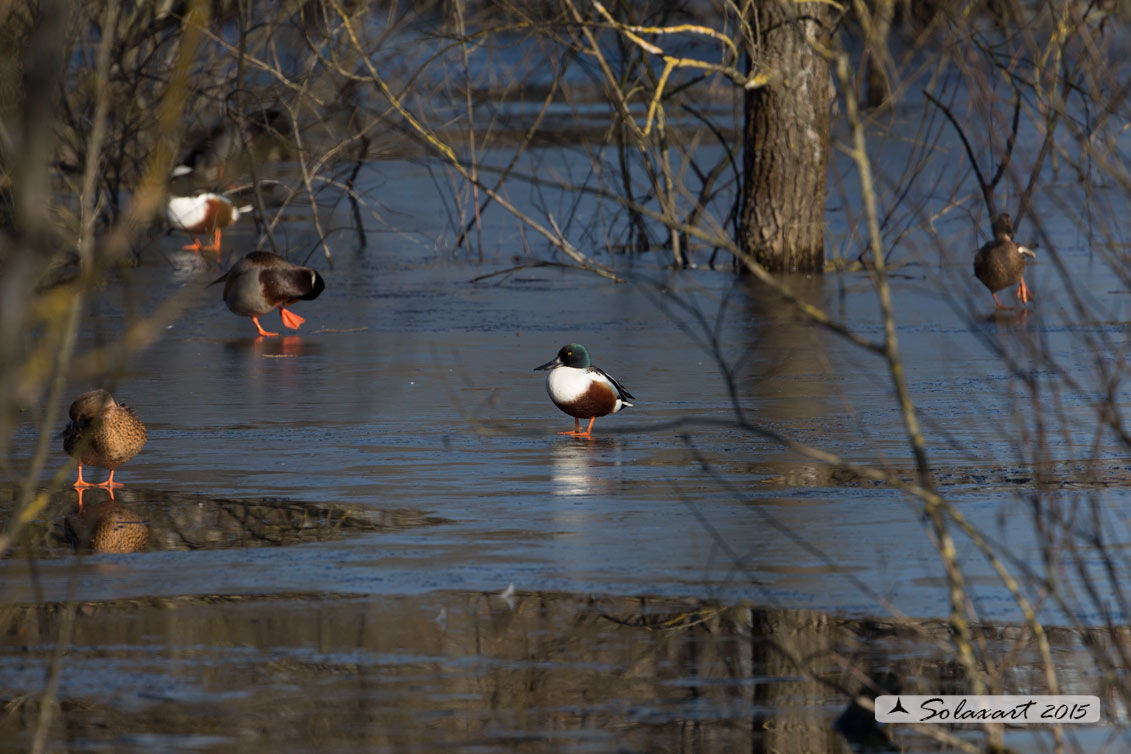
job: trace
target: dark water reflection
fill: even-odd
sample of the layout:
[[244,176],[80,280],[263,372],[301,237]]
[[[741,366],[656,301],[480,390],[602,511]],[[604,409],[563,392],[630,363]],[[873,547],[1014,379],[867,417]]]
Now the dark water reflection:
[[[835,752],[852,750],[832,723],[868,676],[881,671],[897,674],[906,693],[968,693],[949,659],[936,651],[948,631],[940,620],[904,624],[835,620],[822,613],[651,598],[586,599],[564,594],[518,592],[509,602],[496,595],[457,593],[344,599],[305,596],[176,598],[80,603],[60,689],[63,704],[52,736],[69,749],[128,751],[335,751],[462,751]],[[0,751],[23,751],[38,701],[25,695],[40,679],[64,607],[45,604],[0,610],[0,668],[6,713],[0,718]],[[1013,634],[988,628],[988,643],[1019,653],[1005,687],[1042,688],[1041,670],[1022,661],[1030,652]],[[905,728],[892,751],[938,751],[939,746]],[[1052,632],[1054,651],[1066,661],[1081,647],[1069,632]],[[1011,741],[1026,747],[1047,734],[1014,732]],[[1067,678],[1070,689],[1087,681]]]
[[[87,553],[122,553],[292,546],[305,543],[333,540],[352,534],[402,531],[414,527],[438,525],[451,522],[413,510],[375,509],[356,506],[314,504],[285,499],[246,499],[209,497],[133,487],[111,491],[95,487],[80,491],[68,489],[55,493],[43,519],[31,527],[26,542],[29,547],[8,552],[8,558],[65,558],[69,548]],[[14,499],[16,490],[3,490],[7,499]]]

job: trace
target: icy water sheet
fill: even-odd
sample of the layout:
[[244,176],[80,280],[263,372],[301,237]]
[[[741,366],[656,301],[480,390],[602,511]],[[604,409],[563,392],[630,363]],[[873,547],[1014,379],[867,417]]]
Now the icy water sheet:
[[[724,272],[625,273],[635,281],[622,285],[561,268],[535,268],[473,284],[485,267],[447,260],[412,258],[350,254],[325,273],[328,289],[318,300],[294,307],[309,320],[297,334],[257,339],[250,322],[225,310],[217,288],[202,288],[221,267],[202,258],[176,254],[130,271],[130,303],[147,312],[165,295],[186,287],[202,296],[110,387],[146,421],[150,439],[143,452],[119,471],[122,500],[142,511],[174,496],[284,500],[436,520],[438,525],[367,532],[282,550],[199,549],[151,554],[112,582],[82,578],[82,593],[108,599],[174,594],[309,592],[411,594],[434,589],[519,590],[702,597],[872,614],[885,599],[910,616],[946,615],[943,572],[918,506],[903,493],[809,461],[763,436],[734,427],[736,417],[855,462],[893,469],[911,480],[913,463],[888,374],[878,358],[776,310],[771,295]],[[917,274],[894,281],[904,358],[940,490],[1013,558],[1039,563],[1030,499],[1037,476],[1024,451],[1026,396],[993,350],[1035,337],[1071,358],[1080,347],[1074,330],[1061,324],[1055,307],[985,320],[987,297],[973,297],[973,317],[938,295],[934,279]],[[1045,487],[1065,502],[1101,494],[1098,513],[1114,546],[1128,538],[1117,502],[1125,498],[1129,465],[1116,454],[1092,454],[1094,427],[1088,395],[1058,395],[1053,453],[1058,459]],[[550,403],[537,367],[573,340],[587,345],[595,361],[636,396],[636,406],[596,422],[592,440],[561,436],[574,422]],[[789,281],[805,298],[842,312],[853,329],[874,340],[882,336],[869,283],[862,275]],[[987,564],[961,541],[984,617],[1017,620],[1019,613]],[[81,347],[95,346],[124,325],[122,298],[113,284],[96,301]],[[8,560],[0,593],[11,602],[35,599],[22,560]],[[69,566],[60,560],[38,564],[43,599],[62,599]],[[42,535],[76,506],[70,491],[36,524]],[[29,452],[35,438],[31,417],[14,439],[17,462]],[[701,346],[713,333],[723,346],[713,354]],[[92,386],[82,382],[69,388],[69,397]],[[1089,363],[1079,360],[1080,377],[1088,380]]]
[[[315,255],[328,287],[320,299],[295,305],[307,324],[278,338],[257,339],[249,321],[230,315],[209,283],[239,254],[251,231],[227,231],[223,263],[178,252],[172,238],[95,295],[79,341],[81,354],[118,336],[130,311],[149,313],[170,293],[196,291],[186,311],[109,386],[150,428],[146,449],[118,471],[115,498],[91,489],[80,515],[74,490],[61,490],[0,567],[0,685],[8,750],[24,748],[70,598],[78,601],[71,647],[62,661],[54,741],[87,750],[304,751],[319,746],[345,751],[721,751],[757,749],[837,751],[833,722],[870,670],[897,670],[907,689],[935,692],[953,675],[938,628],[903,642],[874,622],[896,614],[931,623],[949,614],[944,573],[920,507],[904,493],[810,460],[734,423],[736,415],[773,433],[914,479],[905,429],[882,361],[781,311],[769,293],[724,271],[664,271],[652,263],[624,264],[625,285],[554,266],[470,281],[524,260],[501,254],[484,264],[428,256],[402,235],[382,237],[378,249],[339,253],[332,271]],[[1039,264],[1028,276],[1040,305],[998,316],[967,268],[911,267],[893,280],[902,349],[939,489],[1019,574],[1042,563],[1039,517],[1052,510],[1076,539],[1070,564],[1103,575],[1105,564],[1088,532],[1103,529],[1107,555],[1126,551],[1129,462],[1095,441],[1093,357],[1080,333],[1121,337],[1123,297],[1079,251],[1077,274],[1113,314],[1103,321],[1074,322]],[[597,420],[592,440],[560,436],[573,422],[550,403],[537,367],[568,342],[579,342],[637,398],[634,408]],[[1028,457],[1031,399],[999,353],[1024,359],[1031,341],[1056,357],[1085,388],[1051,396],[1050,464],[1038,471]],[[877,343],[883,334],[866,274],[788,279],[794,289]],[[972,600],[1004,642],[1021,622],[1015,601],[969,539],[958,538]],[[755,649],[795,621],[807,626],[797,652],[818,661],[820,680],[800,674],[789,657]],[[1058,643],[1057,663],[1073,693],[1100,693],[1083,674],[1079,637]],[[11,447],[16,471],[27,468],[39,413],[30,410]],[[1067,625],[1062,614],[1023,579],[1022,588],[1052,625]],[[6,525],[17,495],[14,477],[0,485],[0,525]],[[392,201],[422,202],[424,179],[417,174]],[[1071,608],[1088,625],[1106,617],[1085,600]],[[1035,692],[1040,680],[1010,676],[1009,683]],[[75,379],[67,399],[94,385]]]

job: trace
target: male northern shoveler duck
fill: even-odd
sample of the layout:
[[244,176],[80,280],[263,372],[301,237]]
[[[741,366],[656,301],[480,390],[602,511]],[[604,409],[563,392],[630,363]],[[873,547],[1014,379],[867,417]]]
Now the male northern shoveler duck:
[[[138,454],[147,440],[146,428],[129,407],[116,401],[107,390],[97,389],[82,394],[73,401],[69,409],[70,421],[63,432],[64,450],[68,455],[77,456],[79,460],[77,480],[73,486],[79,489],[94,486],[112,488],[123,486],[113,480],[117,468]],[[110,470],[108,481],[98,484],[86,482],[83,478],[83,465],[96,466]]]
[[996,298],[996,292],[1018,283],[1017,297],[1022,304],[1034,300],[1023,278],[1023,274],[1025,266],[1023,257],[1028,256],[1035,259],[1036,255],[1033,250],[1017,243],[1012,238],[1014,230],[1010,214],[1002,213],[994,220],[992,225],[994,240],[983,245],[976,254],[974,260],[974,274],[987,288],[992,294],[998,309],[1008,309]]
[[225,282],[223,297],[230,311],[241,316],[250,316],[261,336],[273,336],[279,334],[263,330],[257,318],[278,307],[283,323],[287,328],[296,329],[306,320],[284,308],[299,300],[315,300],[325,288],[324,280],[317,271],[293,264],[270,252],[255,251],[248,254],[210,285]]
[[[207,251],[220,251],[221,230],[237,221],[241,212],[250,211],[250,207],[236,208],[230,199],[222,195],[209,192],[205,192],[190,196],[171,196],[167,205],[167,218],[174,227],[192,234],[194,238],[194,244],[183,246],[196,252]],[[202,246],[197,235],[210,233],[215,234],[211,246]]]
[[[583,345],[574,343],[563,346],[554,360],[535,368],[535,371],[550,370],[546,382],[547,391],[557,407],[575,419],[575,430],[571,432],[559,432],[564,435],[590,437],[595,418],[618,412],[623,408],[633,406],[634,397],[612,377],[599,368],[592,365],[588,351]],[[589,419],[589,425],[583,433],[580,429],[580,419]]]

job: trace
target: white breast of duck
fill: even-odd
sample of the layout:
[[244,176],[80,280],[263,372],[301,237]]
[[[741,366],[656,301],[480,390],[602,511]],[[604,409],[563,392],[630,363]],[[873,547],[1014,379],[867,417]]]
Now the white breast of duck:
[[213,193],[203,193],[195,196],[181,197],[170,197],[167,207],[167,218],[172,225],[188,232],[203,233],[226,227],[238,220],[240,212],[227,197]]
[[633,405],[604,372],[595,367],[579,368],[564,366],[558,366],[550,371],[547,377],[546,387],[551,399],[562,411],[577,418],[590,418],[603,416],[618,412],[624,407]]

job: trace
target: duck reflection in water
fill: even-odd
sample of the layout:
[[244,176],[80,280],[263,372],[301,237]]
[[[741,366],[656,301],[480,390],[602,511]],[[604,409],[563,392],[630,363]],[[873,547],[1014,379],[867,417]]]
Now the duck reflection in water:
[[558,496],[581,496],[597,494],[611,494],[616,486],[622,482],[619,473],[610,473],[611,468],[621,465],[617,459],[624,444],[622,438],[605,436],[592,439],[590,443],[567,443],[552,445],[551,454],[552,492]]
[[230,359],[233,367],[244,365],[248,362],[248,355],[260,359],[287,358],[300,357],[321,351],[321,344],[299,335],[286,335],[278,338],[233,338],[223,342],[224,354],[226,358]]
[[244,343],[251,343],[256,355],[266,358],[289,358],[301,356],[306,352],[317,348],[317,344],[310,344],[309,340],[299,335],[286,335],[277,339],[257,338],[251,341],[244,341]]
[[79,489],[79,509],[64,518],[63,526],[65,539],[75,551],[97,553],[133,553],[147,550],[150,538],[150,527],[134,509],[116,501],[112,490],[107,490],[110,496],[106,499],[93,501],[84,506],[82,497],[85,490]]

